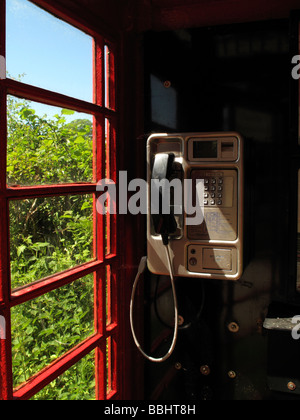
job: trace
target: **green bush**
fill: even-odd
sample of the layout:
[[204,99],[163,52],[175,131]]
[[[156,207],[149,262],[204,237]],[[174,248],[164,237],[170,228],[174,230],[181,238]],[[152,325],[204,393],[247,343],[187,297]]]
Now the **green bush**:
[[[84,263],[93,259],[93,197],[89,195],[67,196],[39,198],[11,201],[9,209],[10,217],[10,245],[12,289],[22,287],[46,277]],[[37,115],[30,102],[8,97],[8,106],[7,182],[9,186],[49,185],[59,183],[88,182],[93,180],[93,144],[92,140],[93,126],[89,119],[74,119],[71,123],[66,120],[75,113],[65,110],[51,118]],[[86,338],[94,333],[93,291],[94,281],[92,275],[12,309],[13,370],[14,385],[18,386]],[[38,394],[34,399],[94,399],[94,365],[93,354],[85,358]]]

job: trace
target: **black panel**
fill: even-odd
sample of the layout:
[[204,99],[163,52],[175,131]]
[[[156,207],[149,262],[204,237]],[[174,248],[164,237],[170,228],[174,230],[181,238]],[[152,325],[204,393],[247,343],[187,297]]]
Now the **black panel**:
[[[289,233],[289,202],[290,162],[289,158],[290,124],[289,117],[290,81],[289,22],[283,21],[258,23],[169,32],[152,32],[145,35],[145,74],[146,96],[145,122],[147,133],[166,131],[173,132],[238,131],[244,136],[246,145],[246,204],[245,209],[247,262],[242,279],[236,283],[179,279],[177,285],[180,298],[180,313],[184,319],[184,325],[180,332],[177,351],[169,365],[165,365],[163,374],[153,365],[147,365],[146,374],[147,395],[164,397],[206,399],[266,399],[275,397],[268,385],[268,336],[262,327],[272,301],[288,303],[290,296],[287,292],[291,281],[289,270],[291,245]],[[150,335],[147,326],[160,324],[154,310],[147,318],[146,335]],[[202,375],[199,368],[204,365],[209,365],[210,375]],[[174,373],[174,365],[177,361],[184,368]],[[148,309],[153,308],[153,300],[148,293]],[[164,299],[164,313],[169,302]],[[157,331],[153,329],[150,336],[155,337]],[[166,384],[157,389],[158,382]],[[157,279],[150,276],[153,283]],[[164,390],[159,395],[158,389]]]

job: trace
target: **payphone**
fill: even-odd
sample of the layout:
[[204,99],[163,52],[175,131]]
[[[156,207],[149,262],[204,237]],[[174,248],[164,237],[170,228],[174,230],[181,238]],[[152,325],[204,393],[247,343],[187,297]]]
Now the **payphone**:
[[[148,195],[147,230],[147,257],[142,258],[133,288],[130,309],[130,319],[132,332],[135,343],[144,357],[153,362],[163,362],[171,356],[175,348],[178,335],[179,321],[175,281],[176,277],[190,277],[202,279],[214,279],[236,281],[241,277],[243,269],[243,223],[244,189],[243,138],[237,133],[186,133],[184,134],[156,134],[149,137],[147,144],[147,173]],[[170,276],[174,302],[174,331],[172,343],[169,350],[164,357],[155,359],[144,352],[135,334],[133,323],[133,308],[135,292],[140,278],[147,266],[152,274]]]
[[[190,134],[158,134],[150,136],[147,147],[148,181],[149,189],[148,193],[147,254],[149,270],[155,274],[168,275],[169,271],[167,258],[164,249],[164,237],[169,236],[171,259],[175,276],[201,278],[211,278],[223,280],[238,280],[241,276],[243,268],[243,204],[244,200],[243,187],[243,140],[238,133],[192,133]],[[158,205],[158,197],[161,201]]]

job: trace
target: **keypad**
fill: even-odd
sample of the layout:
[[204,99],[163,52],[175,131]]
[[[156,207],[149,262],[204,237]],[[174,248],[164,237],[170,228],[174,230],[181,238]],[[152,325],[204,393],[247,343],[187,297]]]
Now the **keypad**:
[[224,178],[220,176],[216,177],[214,176],[210,176],[212,177],[206,177],[204,180],[204,206],[221,206],[223,205],[224,183]]

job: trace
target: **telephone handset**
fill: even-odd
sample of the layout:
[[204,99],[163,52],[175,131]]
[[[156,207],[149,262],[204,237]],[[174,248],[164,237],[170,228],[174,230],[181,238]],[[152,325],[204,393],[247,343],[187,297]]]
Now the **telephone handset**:
[[165,190],[167,186],[165,181],[170,181],[175,157],[176,156],[172,153],[167,154],[164,153],[155,155],[151,178],[153,182],[151,182],[152,196],[156,196],[158,199],[158,211],[151,213],[151,220],[153,227],[155,233],[162,236],[163,241],[167,246],[169,236],[177,231],[177,224],[175,219],[174,212],[171,207],[168,208],[169,212],[163,212],[163,201]]

